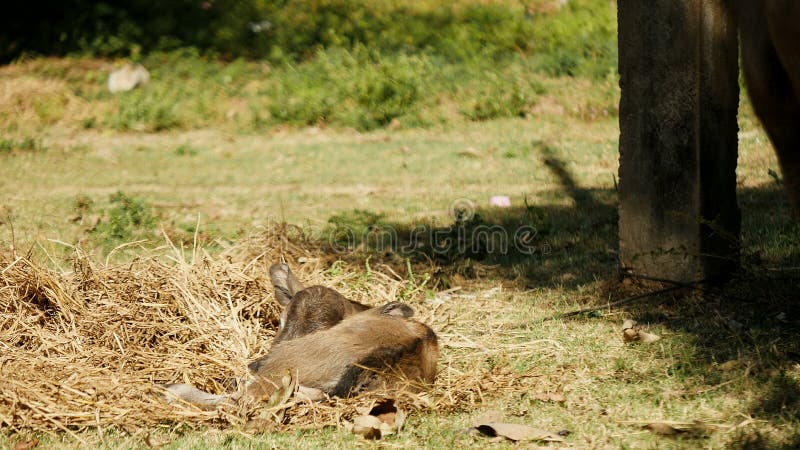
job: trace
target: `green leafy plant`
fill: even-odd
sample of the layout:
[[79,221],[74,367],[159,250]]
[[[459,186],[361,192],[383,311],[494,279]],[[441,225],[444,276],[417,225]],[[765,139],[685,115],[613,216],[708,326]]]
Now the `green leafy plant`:
[[195,147],[187,143],[185,143],[180,145],[175,149],[174,153],[178,156],[196,156],[199,150]]
[[97,226],[92,230],[92,234],[98,238],[106,245],[115,245],[151,236],[156,223],[156,217],[151,208],[144,199],[129,196],[121,191],[111,195],[109,199],[110,205],[103,215]]
[[45,146],[43,145],[41,140],[30,137],[18,140],[0,137],[0,154],[6,153],[7,154],[11,154],[21,152],[40,152],[45,150]]
[[401,301],[408,301],[410,300],[419,293],[425,293],[425,288],[431,277],[429,273],[424,273],[420,276],[414,274],[410,259],[406,258],[406,263],[407,277],[402,287],[397,294],[397,299]]

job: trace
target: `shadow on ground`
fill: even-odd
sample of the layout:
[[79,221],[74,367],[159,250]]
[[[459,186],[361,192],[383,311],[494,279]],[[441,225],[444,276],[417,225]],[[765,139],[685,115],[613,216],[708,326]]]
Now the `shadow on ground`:
[[459,284],[462,280],[489,276],[506,280],[523,289],[538,287],[557,287],[570,289],[614,276],[617,270],[617,207],[616,192],[611,189],[587,189],[579,187],[563,162],[546,154],[542,161],[560,182],[562,188],[552,194],[556,200],[550,204],[534,204],[527,201],[522,206],[477,208],[468,202],[457,205],[443,224],[431,220],[412,223],[395,223],[387,221],[382,215],[360,209],[338,214],[329,218],[329,226],[323,233],[322,240],[328,243],[328,250],[342,259],[358,264],[368,260],[390,266],[393,271],[405,275],[410,261],[414,271],[424,271],[433,275],[438,288],[446,288]]
[[[800,362],[800,253],[800,226],[791,219],[783,190],[773,184],[740,190],[739,201],[742,212],[742,267],[729,282],[718,286],[700,286],[688,293],[651,297],[622,308],[625,317],[632,317],[642,323],[661,325],[668,330],[690,337],[690,349],[684,357],[676,358],[672,369],[701,380],[710,389],[726,389],[726,383],[736,380],[747,387],[747,392],[731,392],[735,395],[749,395],[751,399],[747,409],[742,414],[753,419],[755,424],[731,433],[730,448],[800,448],[800,425],[781,435],[761,431],[758,421],[797,424],[800,419],[800,383],[787,372]],[[608,289],[612,298],[623,298],[632,289],[611,282]],[[653,289],[652,285],[635,283],[640,290]]]
[[[552,194],[553,204],[527,204],[516,207],[453,211],[449,226],[437,226],[427,223],[398,224],[384,221],[382,216],[363,210],[331,217],[330,248],[338,246],[339,256],[356,264],[386,265],[405,276],[409,270],[432,273],[439,289],[461,284],[466,279],[488,276],[503,279],[516,288],[551,287],[573,292],[582,287],[596,290],[586,307],[659,288],[651,282],[620,279],[617,261],[617,198],[615,190],[581,189],[562,162],[546,154],[543,162],[560,181],[561,191]],[[698,378],[713,390],[732,376],[719,367],[731,367],[752,380],[748,387],[755,395],[745,415],[757,421],[778,419],[794,423],[800,418],[800,385],[785,372],[800,361],[800,227],[791,219],[783,190],[776,184],[740,189],[739,201],[742,212],[742,266],[732,279],[722,286],[698,286],[682,292],[644,298],[615,310],[642,323],[657,325],[689,337],[691,344],[686,356],[677,358],[673,369]],[[731,436],[731,446],[741,448],[800,448],[800,429],[787,437],[775,437],[750,426]],[[619,320],[620,314],[580,316],[573,320]]]

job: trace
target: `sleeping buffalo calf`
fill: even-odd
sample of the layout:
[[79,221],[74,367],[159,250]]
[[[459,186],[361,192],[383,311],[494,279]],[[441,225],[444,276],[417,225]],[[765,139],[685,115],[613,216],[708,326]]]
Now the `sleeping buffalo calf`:
[[206,408],[214,408],[223,403],[250,404],[265,400],[280,387],[282,378],[290,373],[296,378],[300,392],[313,399],[322,399],[325,395],[344,397],[375,389],[418,390],[434,381],[439,350],[436,335],[428,326],[411,318],[413,310],[401,302],[390,302],[381,306],[370,307],[348,299],[332,289],[321,286],[305,287],[291,272],[286,264],[275,264],[270,269],[270,275],[275,291],[276,298],[284,307],[280,328],[269,352],[249,365],[252,377],[239,392],[227,394],[211,394],[185,384],[171,384],[163,386],[169,401],[177,399]]

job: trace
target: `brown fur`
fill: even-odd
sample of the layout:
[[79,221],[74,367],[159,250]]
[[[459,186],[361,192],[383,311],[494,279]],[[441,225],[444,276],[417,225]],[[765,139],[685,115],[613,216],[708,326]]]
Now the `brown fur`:
[[276,263],[269,268],[269,272],[271,281],[275,290],[275,295],[276,299],[282,306],[286,306],[298,292],[306,288],[296,277],[291,271],[288,265],[283,263]]
[[800,3],[796,0],[728,0],[737,22],[741,36],[743,70],[749,93],[754,109],[768,134],[777,154],[784,178],[784,182],[795,216],[800,218],[800,24]]
[[268,398],[280,384],[281,378],[288,373],[292,374],[306,392],[318,392],[333,396],[346,397],[364,391],[384,388],[417,390],[434,380],[439,352],[436,334],[427,326],[410,318],[414,311],[405,304],[394,302],[372,308],[346,298],[334,290],[320,286],[304,288],[285,264],[277,264],[270,268],[270,275],[276,290],[276,295],[285,306],[281,327],[268,354],[248,365],[255,379],[251,381],[238,393],[223,395],[212,395],[183,384],[164,385],[169,398],[176,398],[205,407],[214,407],[224,402],[256,402]]
[[267,396],[274,390],[273,383],[277,383],[287,372],[295,375],[302,386],[318,389],[331,396],[346,397],[364,390],[383,388],[399,388],[402,384],[415,389],[414,383],[434,381],[438,347],[435,333],[424,324],[401,316],[386,315],[379,306],[351,316],[335,326],[291,340],[281,342],[273,346],[268,355],[256,361],[249,366],[259,380],[248,387],[248,396],[255,398]]
[[297,279],[286,264],[274,264],[269,270],[277,300],[285,307],[281,317],[281,326],[272,345],[285,340],[298,338],[318,330],[328,328],[340,322],[346,317],[370,309],[366,305],[347,299],[335,290],[322,286],[314,286],[307,288]]

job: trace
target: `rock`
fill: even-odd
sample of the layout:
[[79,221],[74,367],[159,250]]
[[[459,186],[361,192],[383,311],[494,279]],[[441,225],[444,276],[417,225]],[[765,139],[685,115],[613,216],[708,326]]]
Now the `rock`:
[[495,195],[490,198],[490,205],[496,207],[506,208],[511,207],[511,201],[509,197],[504,195]]
[[111,93],[126,92],[149,82],[150,78],[149,72],[140,64],[133,64],[129,63],[124,66],[112,72],[109,77],[108,82],[108,88]]

